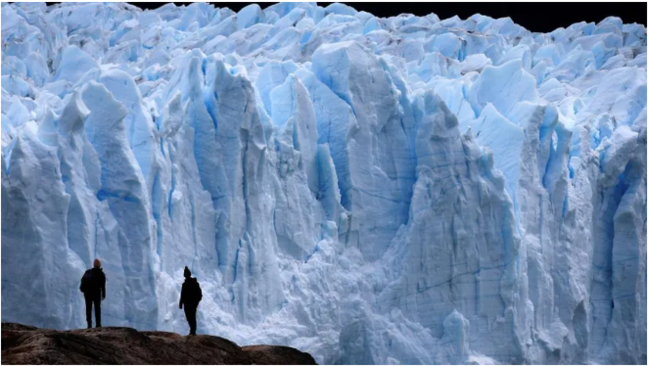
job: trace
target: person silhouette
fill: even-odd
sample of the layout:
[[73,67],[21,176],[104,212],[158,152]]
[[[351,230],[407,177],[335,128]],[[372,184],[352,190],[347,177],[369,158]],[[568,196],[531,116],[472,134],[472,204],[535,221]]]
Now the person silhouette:
[[184,274],[185,280],[182,287],[179,305],[180,310],[184,308],[185,316],[190,328],[190,332],[189,335],[196,335],[197,322],[196,317],[198,304],[202,299],[202,291],[197,279],[191,276],[191,272],[187,266],[184,267]]
[[93,268],[87,270],[81,278],[80,290],[84,295],[86,310],[86,319],[88,328],[92,328],[92,308],[94,303],[96,327],[101,327],[101,301],[106,298],[106,277],[101,266],[101,261],[98,259],[94,259]]

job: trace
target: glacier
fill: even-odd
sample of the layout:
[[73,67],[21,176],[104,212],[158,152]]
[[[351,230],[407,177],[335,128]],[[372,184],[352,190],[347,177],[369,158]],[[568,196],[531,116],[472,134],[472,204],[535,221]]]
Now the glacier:
[[103,312],[104,324],[187,333],[185,319],[176,306],[185,264],[197,275],[205,294],[198,313],[199,332],[224,336],[242,345],[265,343],[291,346],[312,354],[318,363],[339,364],[582,364],[647,364],[647,29],[611,16],[596,24],[583,22],[548,33],[532,33],[508,18],[495,19],[477,14],[466,19],[404,14],[384,19],[343,4],[279,3],[263,9],[254,3],[238,12],[204,3],[145,10],[123,3],[2,3],[2,320],[59,329],[84,327],[82,296],[78,292],[78,279],[96,256],[102,260],[108,280]]

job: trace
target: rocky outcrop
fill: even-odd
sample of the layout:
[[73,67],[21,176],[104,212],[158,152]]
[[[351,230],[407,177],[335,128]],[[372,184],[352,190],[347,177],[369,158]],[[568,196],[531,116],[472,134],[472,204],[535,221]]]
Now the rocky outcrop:
[[13,323],[2,323],[2,364],[9,364],[307,364],[316,364],[312,356],[289,347],[261,345],[241,347],[226,339],[210,335],[182,336],[174,333],[157,331],[141,332],[131,328],[113,327],[64,331],[37,328]]

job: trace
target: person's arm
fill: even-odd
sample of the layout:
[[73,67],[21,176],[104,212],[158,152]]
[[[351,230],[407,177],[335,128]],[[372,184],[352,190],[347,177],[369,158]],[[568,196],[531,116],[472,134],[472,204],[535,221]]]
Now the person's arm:
[[184,302],[184,296],[185,288],[185,284],[183,284],[181,290],[181,294],[179,304],[179,308],[182,309]]
[[101,287],[102,299],[105,299],[106,297],[106,278],[105,273],[104,275],[102,271],[102,280]]

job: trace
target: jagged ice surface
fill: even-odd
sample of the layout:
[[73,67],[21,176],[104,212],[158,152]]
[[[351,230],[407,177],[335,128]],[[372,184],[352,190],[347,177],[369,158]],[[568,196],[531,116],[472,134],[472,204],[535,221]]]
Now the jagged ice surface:
[[582,22],[547,34],[531,33],[510,20],[475,15],[467,19],[404,15],[383,19],[341,4],[280,3],[267,8],[251,5],[237,13],[198,2],[182,8],[169,4],[152,11],[117,3],[45,4],[2,3],[2,320],[55,328],[83,327],[83,300],[78,291],[78,279],[95,256],[101,258],[109,281],[103,315],[106,325],[187,332],[187,324],[177,306],[183,266],[188,265],[200,280],[205,295],[199,310],[199,332],[222,335],[242,345],[257,343],[289,345],[310,353],[322,363],[646,363],[646,176],[647,69],[646,28],[610,17],[597,24]]

